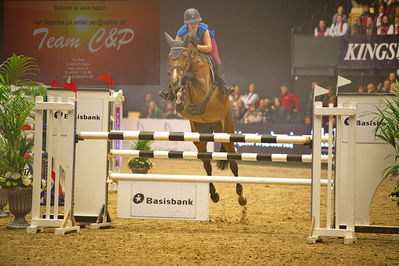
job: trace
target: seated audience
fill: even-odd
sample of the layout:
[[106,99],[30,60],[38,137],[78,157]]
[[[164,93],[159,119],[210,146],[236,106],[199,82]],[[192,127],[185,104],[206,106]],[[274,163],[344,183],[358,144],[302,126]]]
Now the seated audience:
[[259,100],[259,95],[254,91],[256,91],[256,87],[255,84],[251,83],[248,87],[248,94],[245,95],[241,98],[243,102],[246,109],[248,109],[250,105],[254,105],[253,104],[257,105]]
[[368,35],[375,35],[377,31],[376,29],[377,29],[372,18],[370,16],[367,20],[367,23],[365,27],[365,34]]
[[369,9],[369,5],[365,5],[363,8],[363,11],[360,17],[360,23],[362,26],[366,26],[367,22],[367,20],[369,17],[373,18],[373,14],[371,13]]
[[368,94],[377,93],[377,90],[374,84],[373,83],[369,83],[367,86],[367,92]]
[[273,104],[270,106],[269,115],[270,122],[275,123],[286,123],[287,121],[286,112],[285,108],[282,107],[280,103],[280,99],[278,98],[274,98]]
[[235,85],[233,89],[234,90],[233,93],[228,96],[230,103],[231,101],[232,107],[233,110],[237,108],[237,104],[238,100],[241,100],[240,87],[237,85]]
[[281,93],[280,102],[281,106],[285,109],[286,117],[287,115],[287,120],[290,121],[292,113],[295,113],[299,111],[299,99],[295,94],[290,92],[288,86],[284,85],[280,88]]
[[399,2],[396,0],[391,0],[389,5],[388,6],[386,10],[386,14],[390,17],[394,17],[396,10],[399,5]]
[[150,102],[154,101],[153,100],[153,97],[151,93],[147,93],[145,96],[145,104],[142,109],[141,112],[141,116],[139,117],[148,117],[148,113]]
[[325,21],[321,19],[319,22],[319,24],[314,30],[314,36],[316,37],[320,37],[324,36],[325,37],[329,36],[329,29],[330,28],[326,27]]
[[344,21],[348,20],[347,19],[347,17],[344,13],[344,9],[343,6],[338,6],[337,11],[336,15],[335,13],[332,20],[332,24],[336,24],[337,23],[337,19],[338,15],[341,15]]
[[377,35],[387,35],[388,33],[388,31],[390,27],[390,25],[389,21],[388,16],[387,17],[386,15],[382,17],[382,21],[380,26],[377,30]]
[[236,122],[242,122],[242,119],[246,111],[244,105],[243,101],[240,99],[236,101],[236,108],[233,108],[232,111],[233,121]]
[[258,108],[257,110],[256,104],[251,104],[248,109],[246,113],[244,115],[242,121],[243,119],[243,123],[247,124],[248,123],[257,123],[262,122],[262,113]]
[[337,98],[334,89],[332,87],[328,87],[328,93],[324,95],[322,102],[323,103],[323,107],[328,107],[331,103],[333,106],[337,106]]
[[362,94],[366,93],[366,91],[364,87],[365,86],[359,86],[357,89],[357,93]]
[[379,92],[384,93],[389,93],[391,88],[391,84],[389,80],[387,78],[383,83],[383,85]]
[[261,99],[259,102],[258,110],[262,113],[262,121],[263,123],[267,123],[269,117],[268,116],[270,105],[270,100],[266,98],[265,99]]
[[158,107],[154,101],[151,101],[149,104],[149,106],[147,118],[164,118],[162,110]]
[[360,22],[359,17],[354,17],[352,20],[352,24],[350,28],[350,34],[353,35],[358,35],[363,34],[363,26],[360,25]]
[[164,113],[164,118],[169,119],[174,119],[178,118],[177,113],[177,112],[174,107],[172,103],[167,103],[166,110]]
[[385,11],[385,7],[382,5],[380,5],[378,9],[379,11],[378,10],[378,15],[376,16],[375,23],[378,28],[381,25],[382,19],[383,16],[386,15]]
[[348,26],[346,22],[345,23],[341,15],[338,15],[337,18],[337,23],[332,25],[330,28],[330,36],[334,37],[345,36],[348,30]]
[[393,72],[391,72],[388,77],[388,79],[390,83],[390,89],[391,93],[392,91],[397,89],[398,87],[397,79],[397,75]]
[[391,25],[388,31],[388,34],[394,35],[398,35],[399,33],[399,16],[398,16],[394,18],[394,24]]

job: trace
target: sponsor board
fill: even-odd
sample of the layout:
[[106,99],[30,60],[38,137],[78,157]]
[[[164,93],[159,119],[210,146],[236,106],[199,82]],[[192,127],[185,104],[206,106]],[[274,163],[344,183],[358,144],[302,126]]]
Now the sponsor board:
[[208,220],[209,212],[209,184],[205,183],[157,182],[127,181],[119,181],[118,186],[118,217],[123,218],[135,218],[158,219]]

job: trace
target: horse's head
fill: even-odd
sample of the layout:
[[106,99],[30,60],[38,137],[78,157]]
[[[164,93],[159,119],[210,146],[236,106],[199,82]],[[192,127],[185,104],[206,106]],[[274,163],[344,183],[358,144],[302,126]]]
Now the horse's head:
[[182,41],[177,41],[172,38],[169,34],[165,32],[165,37],[170,47],[169,60],[169,69],[168,73],[170,77],[170,87],[172,88],[172,92],[176,95],[179,89],[186,85],[187,81],[193,77],[189,70],[192,60],[194,53],[195,47],[191,44],[190,39],[192,39],[188,36]]

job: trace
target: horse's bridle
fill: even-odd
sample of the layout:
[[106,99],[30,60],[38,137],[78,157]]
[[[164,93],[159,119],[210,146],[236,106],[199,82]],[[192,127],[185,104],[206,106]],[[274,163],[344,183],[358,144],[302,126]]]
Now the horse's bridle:
[[[186,65],[185,69],[179,66],[173,66],[169,67],[169,73],[170,73],[174,70],[172,69],[176,69],[183,72],[182,74],[182,78],[186,75],[191,65],[193,55],[194,51],[193,51],[189,54],[188,55],[186,61],[185,60]],[[189,50],[185,47],[172,47],[171,50]],[[177,58],[173,59],[176,60],[180,58],[181,54],[180,52],[180,54]],[[179,85],[184,85],[182,84],[181,84]]]

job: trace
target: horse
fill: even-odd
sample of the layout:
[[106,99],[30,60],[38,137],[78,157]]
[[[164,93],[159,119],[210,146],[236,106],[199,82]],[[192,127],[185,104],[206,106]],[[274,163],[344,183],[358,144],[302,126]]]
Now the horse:
[[[192,132],[207,133],[234,133],[234,126],[232,116],[231,104],[227,96],[223,94],[222,90],[218,88],[214,81],[210,60],[208,60],[206,55],[201,52],[196,48],[194,35],[187,34],[186,38],[182,41],[175,41],[169,34],[165,32],[165,37],[170,47],[169,60],[169,69],[168,73],[170,81],[169,87],[176,98],[176,111],[189,120]],[[217,161],[217,167],[223,171],[230,165],[231,171],[235,177],[238,177],[238,166],[235,160]],[[241,206],[245,206],[247,202],[244,195],[243,186],[237,182],[236,187],[236,192],[238,196],[238,201]],[[210,183],[210,197],[214,203],[219,202],[219,196],[213,183]],[[220,152],[236,152],[232,143],[221,143]],[[203,166],[208,176],[212,176],[212,167],[209,159],[202,159]],[[199,152],[206,152],[207,141],[201,141],[199,142],[193,142]]]

